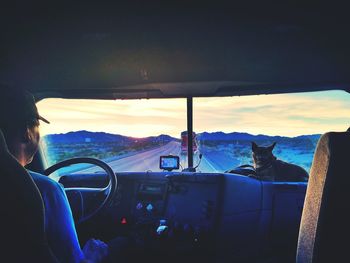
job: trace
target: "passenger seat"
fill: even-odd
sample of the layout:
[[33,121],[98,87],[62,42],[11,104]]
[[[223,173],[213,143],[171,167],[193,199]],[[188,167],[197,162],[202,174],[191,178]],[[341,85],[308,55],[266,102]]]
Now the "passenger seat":
[[349,262],[350,254],[350,245],[349,240],[350,236],[350,129],[346,132],[330,132],[322,135],[319,141],[314,155],[302,216],[299,234],[296,261],[300,263],[345,262]]

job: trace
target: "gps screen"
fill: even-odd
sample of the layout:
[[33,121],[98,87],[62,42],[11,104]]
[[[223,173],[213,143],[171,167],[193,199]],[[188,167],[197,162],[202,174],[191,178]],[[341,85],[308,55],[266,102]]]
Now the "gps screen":
[[179,157],[177,156],[160,156],[160,169],[167,170],[171,171],[171,170],[175,169],[179,169]]

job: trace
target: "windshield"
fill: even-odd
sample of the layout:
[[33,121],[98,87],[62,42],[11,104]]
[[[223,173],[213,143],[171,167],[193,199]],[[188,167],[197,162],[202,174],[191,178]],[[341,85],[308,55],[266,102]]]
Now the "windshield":
[[[41,150],[47,167],[66,159],[76,157],[94,157],[105,161],[116,171],[160,171],[158,158],[162,155],[180,155],[181,149],[180,138],[181,134],[186,128],[186,99],[125,100],[97,100],[55,99],[51,98],[40,101],[37,106],[42,115],[51,120],[51,125],[41,125]],[[59,170],[59,174],[70,172],[78,173],[83,172],[95,172],[95,168],[91,168],[87,165],[75,165]],[[182,158],[181,166],[186,167],[186,158]]]
[[[299,165],[309,171],[319,135],[328,131],[345,131],[350,123],[350,94],[343,91],[326,91],[303,93],[232,97],[193,98],[193,163],[200,172],[224,172],[244,164],[252,164],[251,142],[264,146],[277,142],[272,153],[279,159]],[[180,155],[180,169],[187,167],[188,134],[186,130],[186,99],[115,100],[101,100],[45,99],[38,103],[39,112],[51,121],[51,125],[41,125],[41,150],[47,167],[66,159],[74,157],[94,157],[104,160],[116,171],[159,171],[159,157],[165,155]],[[71,173],[92,172],[96,171],[85,164],[62,169],[59,173]]]
[[330,131],[345,131],[350,125],[350,94],[343,91],[323,91],[319,92],[251,96],[215,98],[197,98],[193,100],[194,114],[194,129],[198,134],[197,139],[199,143],[200,151],[203,155],[201,169],[222,172],[231,170],[241,165],[253,165],[252,154],[252,141],[261,146],[269,146],[276,142],[273,153],[280,160],[298,165],[302,167],[309,173],[315,148],[321,134]]

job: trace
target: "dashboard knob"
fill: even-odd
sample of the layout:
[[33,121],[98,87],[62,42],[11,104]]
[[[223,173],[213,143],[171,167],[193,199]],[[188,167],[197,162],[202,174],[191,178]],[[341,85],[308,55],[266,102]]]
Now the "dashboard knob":
[[167,220],[165,219],[160,219],[159,224],[160,226],[164,226],[167,225]]
[[163,235],[167,232],[168,228],[168,226],[162,225],[160,225],[157,229],[156,231],[158,235]]
[[159,224],[159,225],[156,231],[158,235],[162,236],[166,235],[168,231],[167,220],[165,219],[160,219]]

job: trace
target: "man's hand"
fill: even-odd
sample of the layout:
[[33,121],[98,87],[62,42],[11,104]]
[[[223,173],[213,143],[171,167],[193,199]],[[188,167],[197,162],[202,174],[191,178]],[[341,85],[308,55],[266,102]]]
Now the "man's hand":
[[106,244],[102,241],[94,239],[89,239],[86,243],[83,249],[83,251],[85,258],[87,262],[98,263],[102,261],[104,257],[106,257],[108,253],[108,245]]

